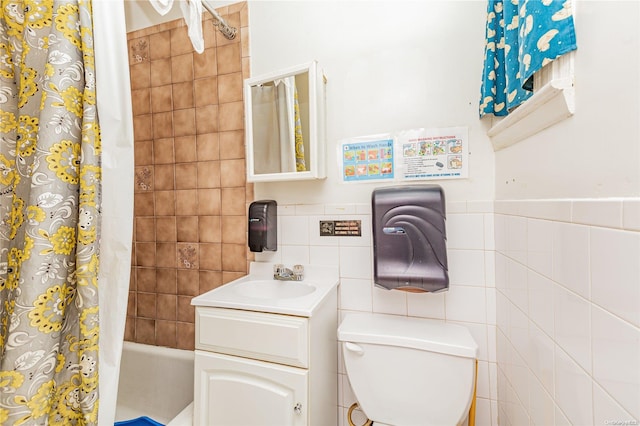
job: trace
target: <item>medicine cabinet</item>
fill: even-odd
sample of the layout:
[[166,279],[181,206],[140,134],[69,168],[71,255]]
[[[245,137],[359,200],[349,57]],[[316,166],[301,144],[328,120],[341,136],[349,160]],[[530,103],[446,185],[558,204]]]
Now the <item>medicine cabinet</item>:
[[316,61],[292,67],[275,72],[246,79],[244,83],[247,178],[248,182],[262,182],[319,179],[325,178],[325,90],[326,79]]

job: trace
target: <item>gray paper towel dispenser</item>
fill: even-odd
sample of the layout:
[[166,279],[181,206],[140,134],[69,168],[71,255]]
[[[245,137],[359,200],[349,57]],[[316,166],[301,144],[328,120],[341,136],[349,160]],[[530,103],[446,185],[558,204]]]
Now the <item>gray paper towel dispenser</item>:
[[374,254],[374,281],[378,286],[388,289],[397,289],[421,292],[435,292],[447,290],[449,285],[446,245],[445,214],[445,200],[442,188],[437,185],[413,185],[409,186],[386,187],[374,190],[372,194],[372,210]]

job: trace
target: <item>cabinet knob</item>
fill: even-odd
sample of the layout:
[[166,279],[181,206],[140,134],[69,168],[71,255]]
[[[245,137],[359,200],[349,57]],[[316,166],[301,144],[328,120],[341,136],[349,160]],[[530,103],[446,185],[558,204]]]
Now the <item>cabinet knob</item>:
[[296,405],[294,407],[294,412],[299,415],[302,411],[302,404],[300,403],[296,403]]

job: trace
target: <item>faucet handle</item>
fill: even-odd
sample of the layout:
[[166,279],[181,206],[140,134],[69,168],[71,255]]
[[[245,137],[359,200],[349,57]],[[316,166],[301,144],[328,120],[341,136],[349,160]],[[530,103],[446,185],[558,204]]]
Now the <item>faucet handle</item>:
[[296,280],[300,281],[304,279],[304,266],[299,264],[295,265],[293,265],[293,272],[295,279]]
[[273,267],[273,271],[274,277],[279,276],[283,273],[285,268],[283,264],[274,264]]

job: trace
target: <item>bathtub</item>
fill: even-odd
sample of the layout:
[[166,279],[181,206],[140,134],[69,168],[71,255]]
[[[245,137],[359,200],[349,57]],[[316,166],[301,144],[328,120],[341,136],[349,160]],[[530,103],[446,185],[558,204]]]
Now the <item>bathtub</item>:
[[116,409],[116,422],[146,416],[164,425],[179,426],[190,426],[192,422],[192,414],[194,363],[194,352],[129,342],[125,341],[123,345]]

